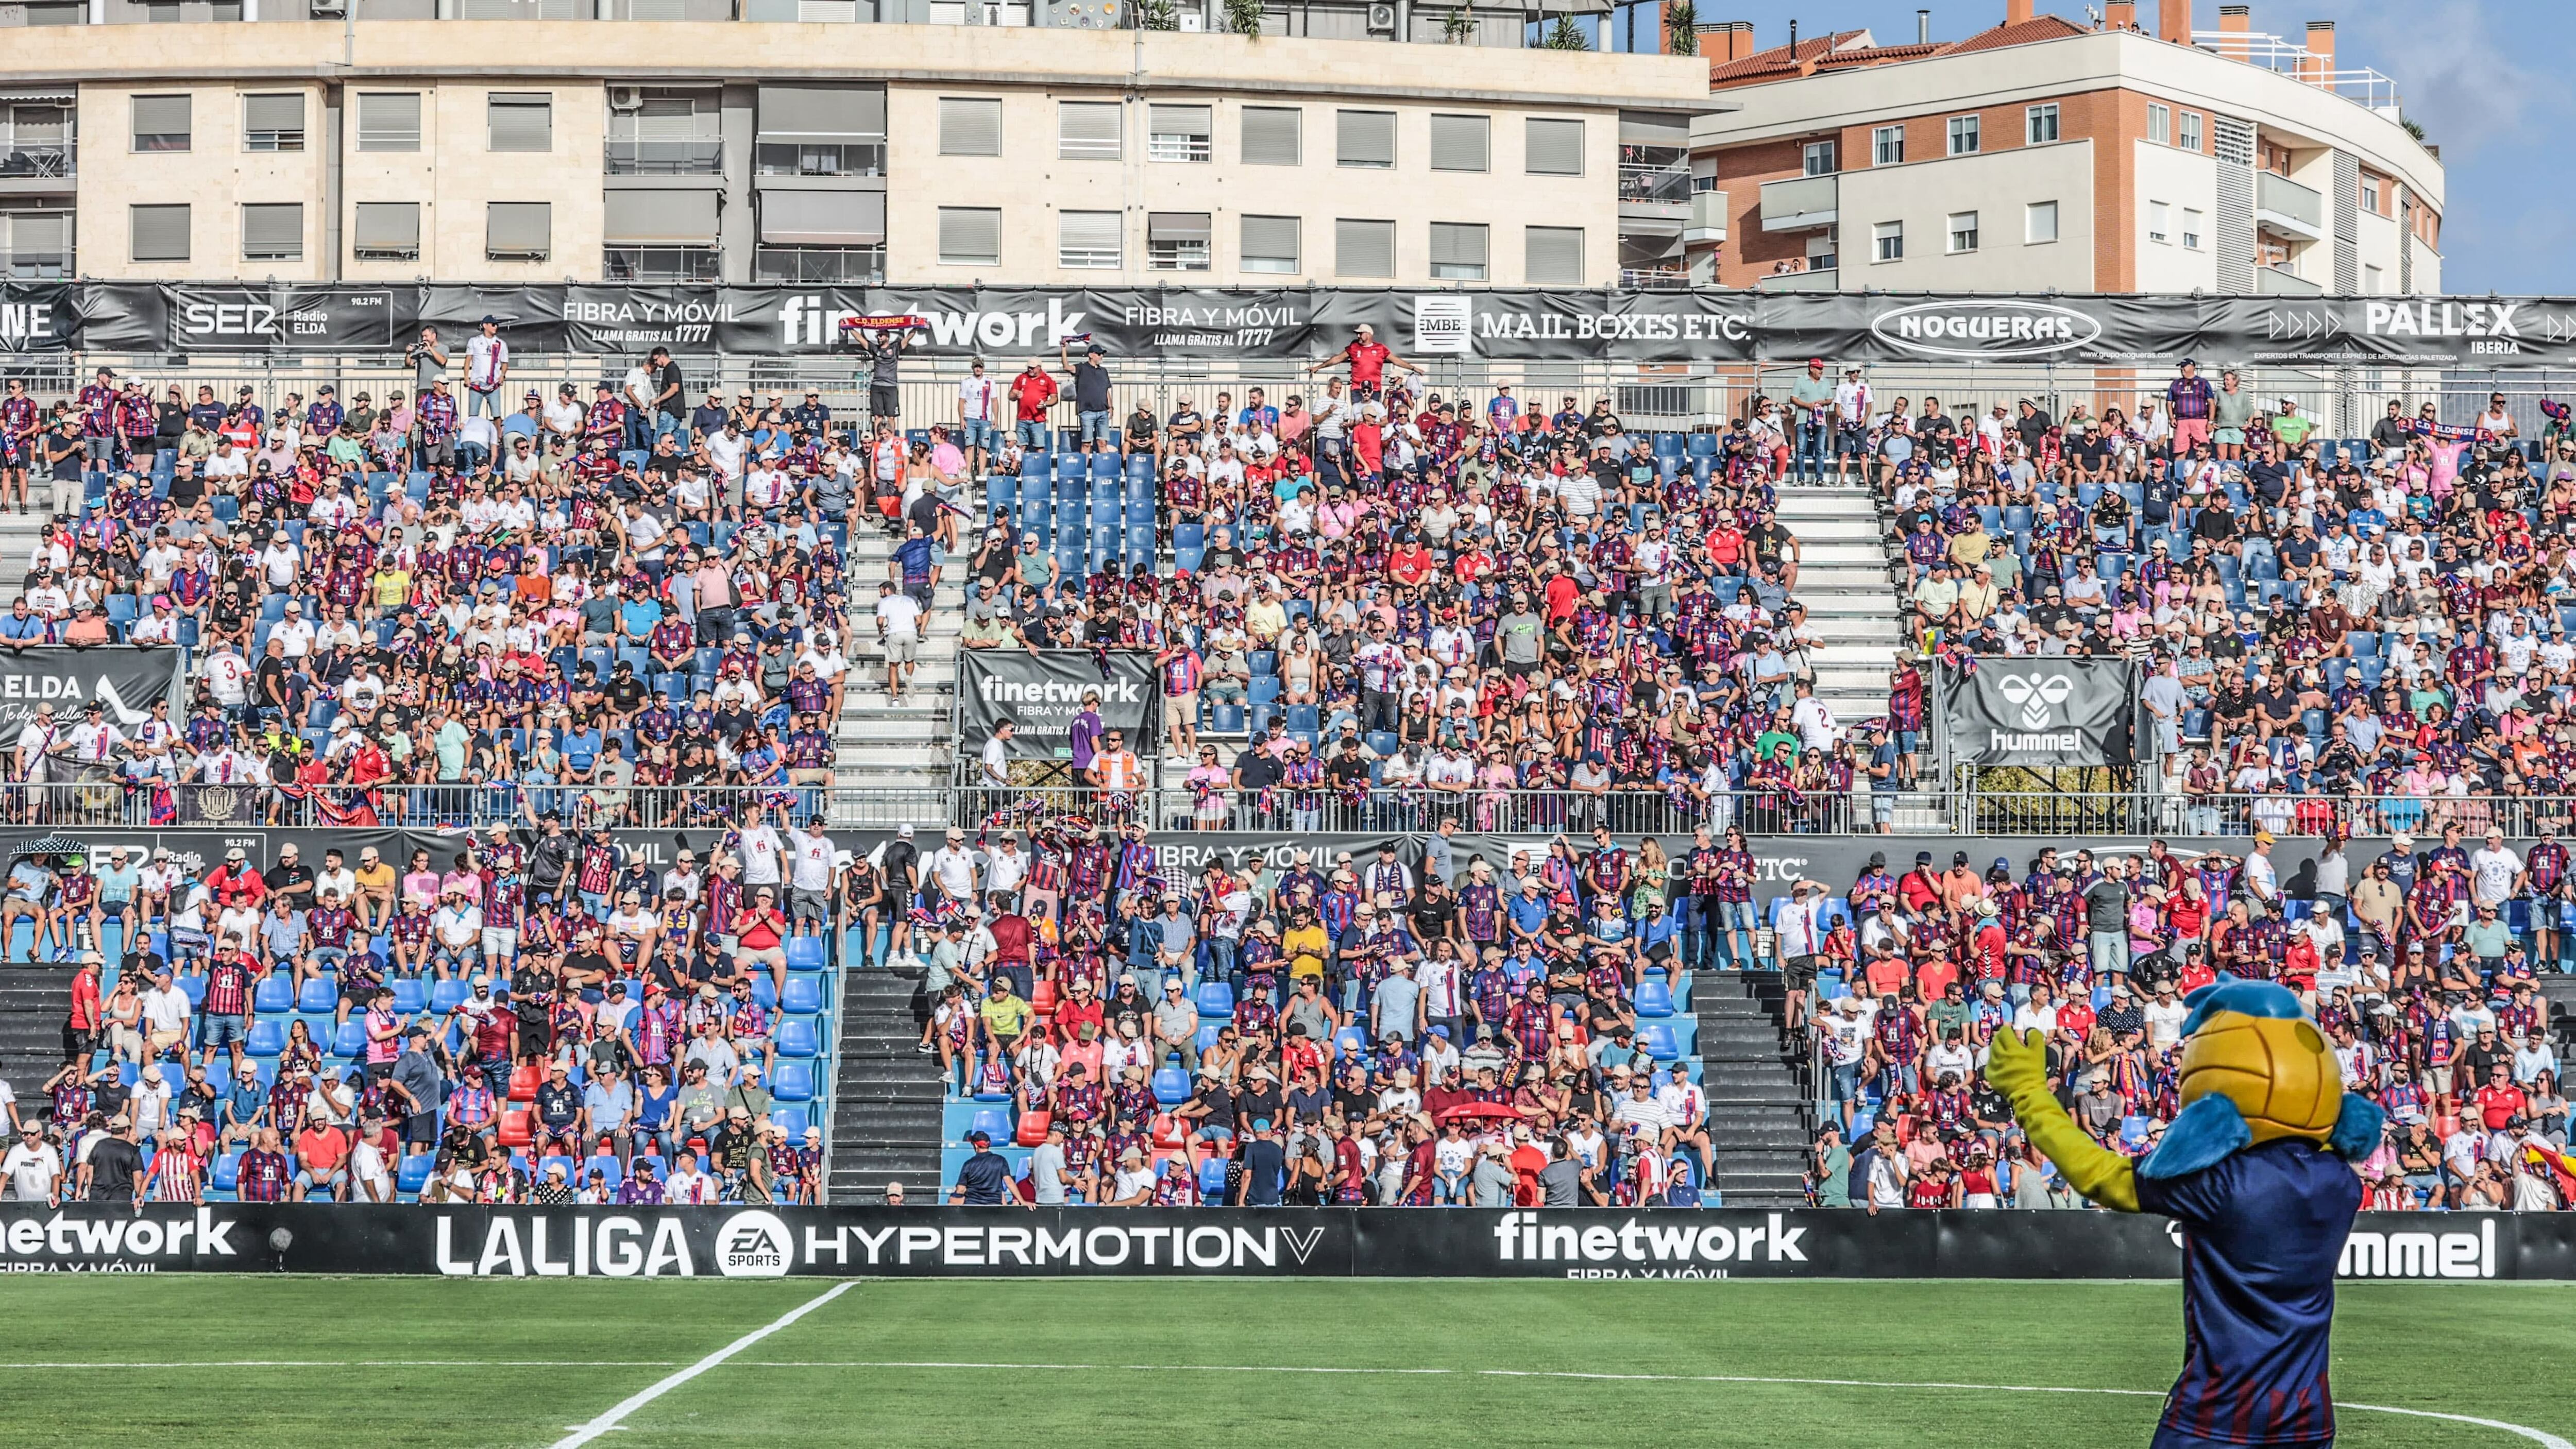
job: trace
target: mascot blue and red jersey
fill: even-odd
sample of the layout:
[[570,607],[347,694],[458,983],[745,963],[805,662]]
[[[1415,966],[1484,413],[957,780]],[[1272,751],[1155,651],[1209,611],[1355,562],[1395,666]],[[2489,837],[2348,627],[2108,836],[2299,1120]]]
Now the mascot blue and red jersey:
[[2011,1101],[2024,1132],[2076,1190],[2107,1209],[2168,1215],[2183,1228],[2186,1353],[2153,1441],[2155,1449],[2328,1444],[2335,1433],[2328,1360],[2335,1272],[2362,1193],[2352,1162],[2378,1146],[2383,1116],[2373,1103],[2342,1093],[2338,1062],[2293,993],[2276,985],[2224,977],[2187,997],[2180,1090],[2184,1105],[2153,1152],[2135,1163],[2096,1144],[2068,1115],[2047,1085],[2045,1047],[2039,1037],[1999,1031],[1990,1050],[1986,1076]]

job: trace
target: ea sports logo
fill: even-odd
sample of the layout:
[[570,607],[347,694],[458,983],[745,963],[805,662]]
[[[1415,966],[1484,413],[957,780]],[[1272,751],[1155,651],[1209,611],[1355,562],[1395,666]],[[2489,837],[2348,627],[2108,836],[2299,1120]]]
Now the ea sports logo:
[[747,1210],[729,1217],[719,1230],[715,1251],[718,1272],[727,1277],[775,1277],[787,1275],[792,1263],[793,1241],[789,1228],[779,1217],[767,1211]]
[[2034,730],[2046,728],[2052,721],[2054,706],[2061,704],[2071,695],[2074,685],[2071,677],[2063,673],[2033,680],[2013,675],[1997,680],[1997,688],[2006,700],[2020,708],[2021,721],[2025,727]]

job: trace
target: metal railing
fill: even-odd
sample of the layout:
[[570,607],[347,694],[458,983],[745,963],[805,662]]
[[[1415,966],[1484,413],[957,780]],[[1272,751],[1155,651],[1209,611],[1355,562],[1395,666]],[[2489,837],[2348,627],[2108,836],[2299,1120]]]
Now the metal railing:
[[2093,792],[2050,789],[2037,783],[1995,784],[1970,771],[1956,798],[1955,829],[1965,835],[2168,835],[2204,838],[2249,837],[2262,830],[2278,836],[2323,836],[2338,828],[2355,837],[2385,837],[2400,833],[2436,838],[2454,824],[2472,839],[2496,828],[2512,839],[2535,838],[2545,829],[2567,830],[2576,819],[2576,797],[2519,795],[2422,797],[2400,794],[2293,795],[2289,793],[2196,795],[2155,790]]
[[1623,203],[1686,205],[1691,201],[1691,176],[1687,164],[1676,166],[1645,166],[1623,165],[1619,168],[1617,198]]
[[720,136],[682,139],[609,139],[605,144],[604,170],[610,175],[720,175],[722,171],[723,143]]
[[77,170],[77,147],[69,142],[24,142],[11,144],[0,150],[0,180],[53,179],[69,179],[75,177]]
[[[1695,828],[1740,826],[1753,835],[1871,835],[1882,803],[1890,820],[1919,813],[1937,803],[1932,795],[1898,792],[1795,795],[1787,792],[1743,791],[1709,794],[1685,790],[1446,790],[1427,787],[1295,790],[1284,786],[1261,792],[1160,785],[1116,793],[1050,782],[1001,786],[975,784],[976,766],[961,761],[953,823],[980,827],[1074,815],[1101,824],[1141,823],[1158,832],[1219,831],[1427,833],[1447,819],[1469,831],[1507,835],[1587,833],[1597,826],[1620,835],[1689,835]],[[1023,764],[1016,773],[1062,778],[1057,767]]]
[[830,827],[863,829],[937,825],[951,821],[959,807],[957,792],[937,787],[737,786],[592,786],[502,780],[413,785],[284,787],[261,781],[230,783],[133,781],[113,769],[82,769],[74,779],[0,784],[0,827],[223,829],[381,827],[425,830],[535,825],[548,813],[559,814],[569,826],[651,830],[722,829],[746,819],[755,804],[798,823],[820,813]]
[[2248,31],[2193,30],[2190,43],[2227,59],[2237,60],[2293,78],[2395,118],[2401,103],[2395,80],[2369,67],[2333,69],[2333,57],[2310,51],[2300,42],[2275,35]]

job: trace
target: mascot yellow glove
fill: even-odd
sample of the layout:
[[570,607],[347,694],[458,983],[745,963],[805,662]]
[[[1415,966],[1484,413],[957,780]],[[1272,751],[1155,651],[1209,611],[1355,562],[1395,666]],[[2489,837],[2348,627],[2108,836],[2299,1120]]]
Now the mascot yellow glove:
[[2098,1145],[2074,1122],[2046,1085],[2046,1038],[2038,1032],[2025,1034],[2007,1026],[1994,1033],[1984,1071],[1989,1083],[2006,1096],[2026,1137],[2057,1167],[2068,1184],[2092,1202],[2120,1211],[2140,1211],[2131,1161]]

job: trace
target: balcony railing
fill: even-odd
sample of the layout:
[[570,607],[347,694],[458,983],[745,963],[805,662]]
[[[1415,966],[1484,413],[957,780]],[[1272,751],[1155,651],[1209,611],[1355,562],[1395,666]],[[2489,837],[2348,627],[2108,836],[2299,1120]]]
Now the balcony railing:
[[2255,216],[2258,227],[2269,226],[2278,231],[2311,240],[2322,239],[2324,222],[2323,198],[2318,191],[2272,171],[2260,171],[2256,173]]
[[1685,241],[1722,241],[1726,240],[1730,214],[1728,193],[1723,190],[1702,190],[1694,193],[1691,198],[1691,209],[1685,232]]
[[875,177],[885,175],[886,144],[882,137],[832,141],[762,139],[755,144],[755,172],[767,176],[846,176]]
[[1620,286],[1627,289],[1672,291],[1687,290],[1691,284],[1687,268],[1623,268],[1620,274]]
[[1838,216],[1838,175],[1806,176],[1764,183],[1761,189],[1761,218],[1764,231],[1800,230],[1834,224]]
[[2321,295],[2324,290],[2320,284],[2301,277],[2283,268],[2271,266],[2260,266],[2255,269],[2255,294],[2260,295],[2295,297],[2311,297]]
[[1619,168],[1618,199],[1621,203],[1684,205],[1690,201],[1691,178],[1687,166],[1675,167],[1624,166]]
[[2297,41],[2266,33],[2195,30],[2191,34],[2192,44],[2217,55],[2263,68],[2330,92],[2396,120],[2401,112],[2401,99],[2393,79],[2369,67],[2333,69],[2331,57],[2314,54]]
[[0,279],[16,281],[57,280],[76,275],[76,255],[69,251],[16,251],[0,253]]
[[1808,269],[1800,272],[1765,276],[1758,279],[1756,285],[1758,290],[1776,292],[1832,292],[1838,290],[1838,269],[1829,267]]
[[26,179],[56,178],[69,179],[77,175],[76,146],[67,142],[24,142],[6,145],[0,152],[0,181]]
[[675,175],[721,175],[723,144],[719,137],[679,139],[611,139],[605,143],[606,174],[646,176]]

